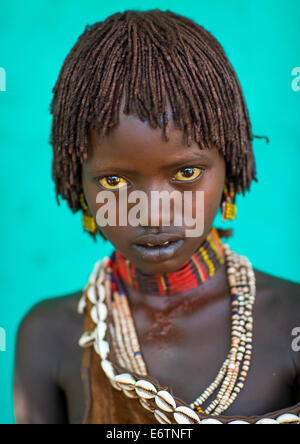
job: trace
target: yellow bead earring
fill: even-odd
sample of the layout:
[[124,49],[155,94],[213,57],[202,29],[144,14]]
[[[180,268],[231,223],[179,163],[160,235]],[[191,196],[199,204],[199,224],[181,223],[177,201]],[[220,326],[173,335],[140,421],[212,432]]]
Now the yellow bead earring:
[[90,215],[89,210],[87,204],[85,200],[84,193],[81,193],[80,196],[80,200],[81,206],[83,210],[82,216],[83,218],[83,225],[84,229],[88,231],[93,235],[94,235],[97,230],[97,226],[95,221],[93,217]]
[[234,203],[234,186],[233,182],[229,182],[229,192],[226,183],[224,186],[223,194],[224,192],[225,199],[222,204],[222,220],[223,222],[227,220],[234,220],[236,216],[237,211],[237,207]]

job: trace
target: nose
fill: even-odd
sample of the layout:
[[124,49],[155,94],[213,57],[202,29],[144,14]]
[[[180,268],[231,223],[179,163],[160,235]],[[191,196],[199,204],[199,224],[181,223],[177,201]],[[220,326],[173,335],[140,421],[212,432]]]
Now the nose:
[[171,197],[171,192],[174,190],[170,190],[168,186],[164,188],[151,187],[149,190],[149,188],[145,191],[147,198],[145,204],[144,211],[147,211],[145,219],[147,222],[147,227],[152,228],[157,228],[165,226],[172,226],[174,218],[174,210],[173,201]]

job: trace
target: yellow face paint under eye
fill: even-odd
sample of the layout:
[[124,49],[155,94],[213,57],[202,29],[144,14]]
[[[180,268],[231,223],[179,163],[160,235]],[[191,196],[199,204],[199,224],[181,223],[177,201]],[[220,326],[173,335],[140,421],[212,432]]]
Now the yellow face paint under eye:
[[118,176],[107,176],[102,178],[98,181],[100,185],[107,189],[114,190],[115,190],[127,185],[127,181],[124,179]]
[[[178,171],[174,177],[175,180],[184,181],[190,181],[195,179],[200,176],[203,170],[201,168],[193,167],[187,167]],[[184,175],[184,172],[188,170],[190,170],[190,172],[191,174],[187,176]]]

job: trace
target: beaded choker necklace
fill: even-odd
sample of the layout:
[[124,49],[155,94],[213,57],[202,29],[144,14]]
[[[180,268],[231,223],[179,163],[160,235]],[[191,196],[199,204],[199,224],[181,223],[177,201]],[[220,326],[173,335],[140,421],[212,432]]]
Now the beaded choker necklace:
[[212,277],[220,266],[224,264],[225,258],[224,250],[217,230],[212,228],[205,240],[197,250],[193,254],[180,268],[173,272],[164,274],[147,275],[143,273],[131,263],[117,250],[112,255],[114,273],[120,276],[122,280],[135,289],[141,292],[162,295],[170,295],[182,293],[192,289],[198,286]]

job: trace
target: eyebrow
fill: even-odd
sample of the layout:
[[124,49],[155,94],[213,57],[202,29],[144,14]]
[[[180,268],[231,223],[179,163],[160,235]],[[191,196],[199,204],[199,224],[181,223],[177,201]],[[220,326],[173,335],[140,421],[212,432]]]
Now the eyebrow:
[[[211,161],[211,156],[207,153],[202,150],[202,152],[200,152],[194,156],[186,157],[169,164],[162,166],[162,169],[167,169],[177,167],[181,165],[194,163],[195,162]],[[123,173],[135,173],[137,172],[136,168],[125,168],[119,167],[115,165],[99,165],[99,168],[95,167],[96,168],[91,168],[91,174],[97,174],[102,173],[106,171],[111,171]]]
[[203,153],[198,153],[197,155],[186,158],[181,159],[173,163],[167,165],[162,168],[169,168],[179,166],[183,164],[197,162],[209,161],[211,160],[211,156],[205,152],[201,152]]

